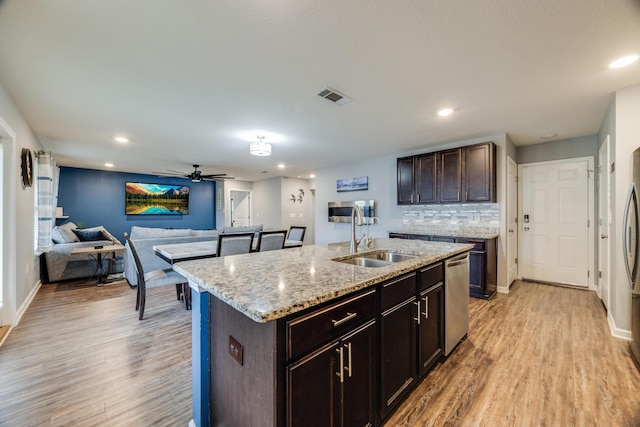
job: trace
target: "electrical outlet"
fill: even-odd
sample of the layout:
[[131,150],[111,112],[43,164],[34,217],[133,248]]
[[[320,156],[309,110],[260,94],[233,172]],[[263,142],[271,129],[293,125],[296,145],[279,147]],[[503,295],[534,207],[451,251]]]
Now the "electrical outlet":
[[242,366],[243,364],[243,353],[244,349],[242,345],[234,338],[230,335],[229,338],[229,352],[234,359]]

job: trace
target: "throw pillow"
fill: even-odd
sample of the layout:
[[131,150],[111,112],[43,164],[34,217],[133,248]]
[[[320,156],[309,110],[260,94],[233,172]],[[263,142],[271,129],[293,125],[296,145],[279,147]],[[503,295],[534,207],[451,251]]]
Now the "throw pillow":
[[68,222],[63,224],[58,227],[60,232],[66,243],[71,243],[80,241],[78,237],[74,234],[72,230],[76,229],[77,225],[72,222]]
[[97,227],[86,228],[82,230],[89,231],[101,231],[104,236],[107,240],[109,240],[114,244],[121,245],[121,242],[111,234],[102,226],[95,226]]
[[84,242],[85,241],[90,241],[107,240],[102,232],[103,231],[98,230],[74,229],[71,231],[76,234],[80,241]]
[[56,226],[52,229],[51,233],[52,241],[57,244],[66,243],[66,241],[63,235],[58,226]]

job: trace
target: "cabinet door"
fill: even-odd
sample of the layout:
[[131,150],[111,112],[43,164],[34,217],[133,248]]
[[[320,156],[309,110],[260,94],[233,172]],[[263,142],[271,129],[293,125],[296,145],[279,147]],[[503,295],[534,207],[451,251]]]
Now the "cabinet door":
[[436,162],[437,157],[435,152],[414,157],[414,169],[415,203],[421,204],[428,203],[436,203],[437,199],[436,179],[437,175]]
[[414,199],[414,178],[413,174],[414,168],[414,157],[397,158],[397,204],[399,205],[412,204]]
[[462,201],[462,185],[463,181],[462,172],[462,148],[455,149],[438,152],[439,158],[439,187],[440,187],[438,203],[456,203]]
[[417,305],[415,297],[381,314],[381,384],[380,389],[382,418],[386,416],[392,408],[400,402],[402,397],[411,386],[416,377],[415,369],[416,363],[416,331]]
[[338,425],[338,416],[340,380],[337,374],[339,370],[339,344],[335,343],[324,347],[287,368],[287,427],[303,427],[314,426],[321,427]]
[[433,287],[423,292],[419,296],[421,321],[418,327],[419,368],[419,375],[422,376],[428,372],[438,360],[443,353],[444,335],[444,288],[442,283]]
[[496,187],[495,170],[495,145],[489,142],[465,147],[465,171],[464,175],[465,181],[465,196],[464,200],[470,202],[495,202]]
[[376,370],[374,368],[376,345],[376,337],[375,320],[342,339],[343,361],[342,403],[341,412],[342,426],[361,426],[374,425],[375,411]]
[[486,287],[486,252],[477,252],[471,251],[469,258],[469,279],[470,289],[473,290],[485,291]]

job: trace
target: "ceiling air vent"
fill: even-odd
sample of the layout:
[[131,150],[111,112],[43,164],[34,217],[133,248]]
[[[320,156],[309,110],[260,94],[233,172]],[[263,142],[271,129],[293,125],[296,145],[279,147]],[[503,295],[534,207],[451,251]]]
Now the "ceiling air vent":
[[347,97],[344,95],[333,89],[327,87],[318,94],[318,95],[333,102],[338,105],[345,105],[353,99]]

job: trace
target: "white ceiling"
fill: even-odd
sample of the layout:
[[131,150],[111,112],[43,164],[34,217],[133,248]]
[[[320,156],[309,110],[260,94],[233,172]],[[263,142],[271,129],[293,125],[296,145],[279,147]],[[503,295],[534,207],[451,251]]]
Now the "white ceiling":
[[[321,0],[135,0],[0,0],[0,79],[45,147],[53,151],[60,165],[101,169],[107,160],[116,164],[114,170],[147,173],[169,169],[190,171],[192,162],[201,164],[204,173],[226,172],[250,180],[281,175],[306,177],[317,169],[351,160],[411,150],[461,139],[506,132],[517,146],[546,142],[540,135],[557,132],[556,140],[597,133],[615,91],[640,82],[640,63],[613,71],[607,65],[620,56],[640,52],[640,3],[636,0]],[[247,137],[253,141],[260,132],[273,144],[273,156],[261,158],[249,155]],[[327,85],[354,99],[342,107],[315,95]],[[436,116],[437,109],[452,105],[456,112],[445,120]],[[132,141],[123,145],[112,140],[119,134]],[[276,168],[279,161],[288,165],[283,171]]]

